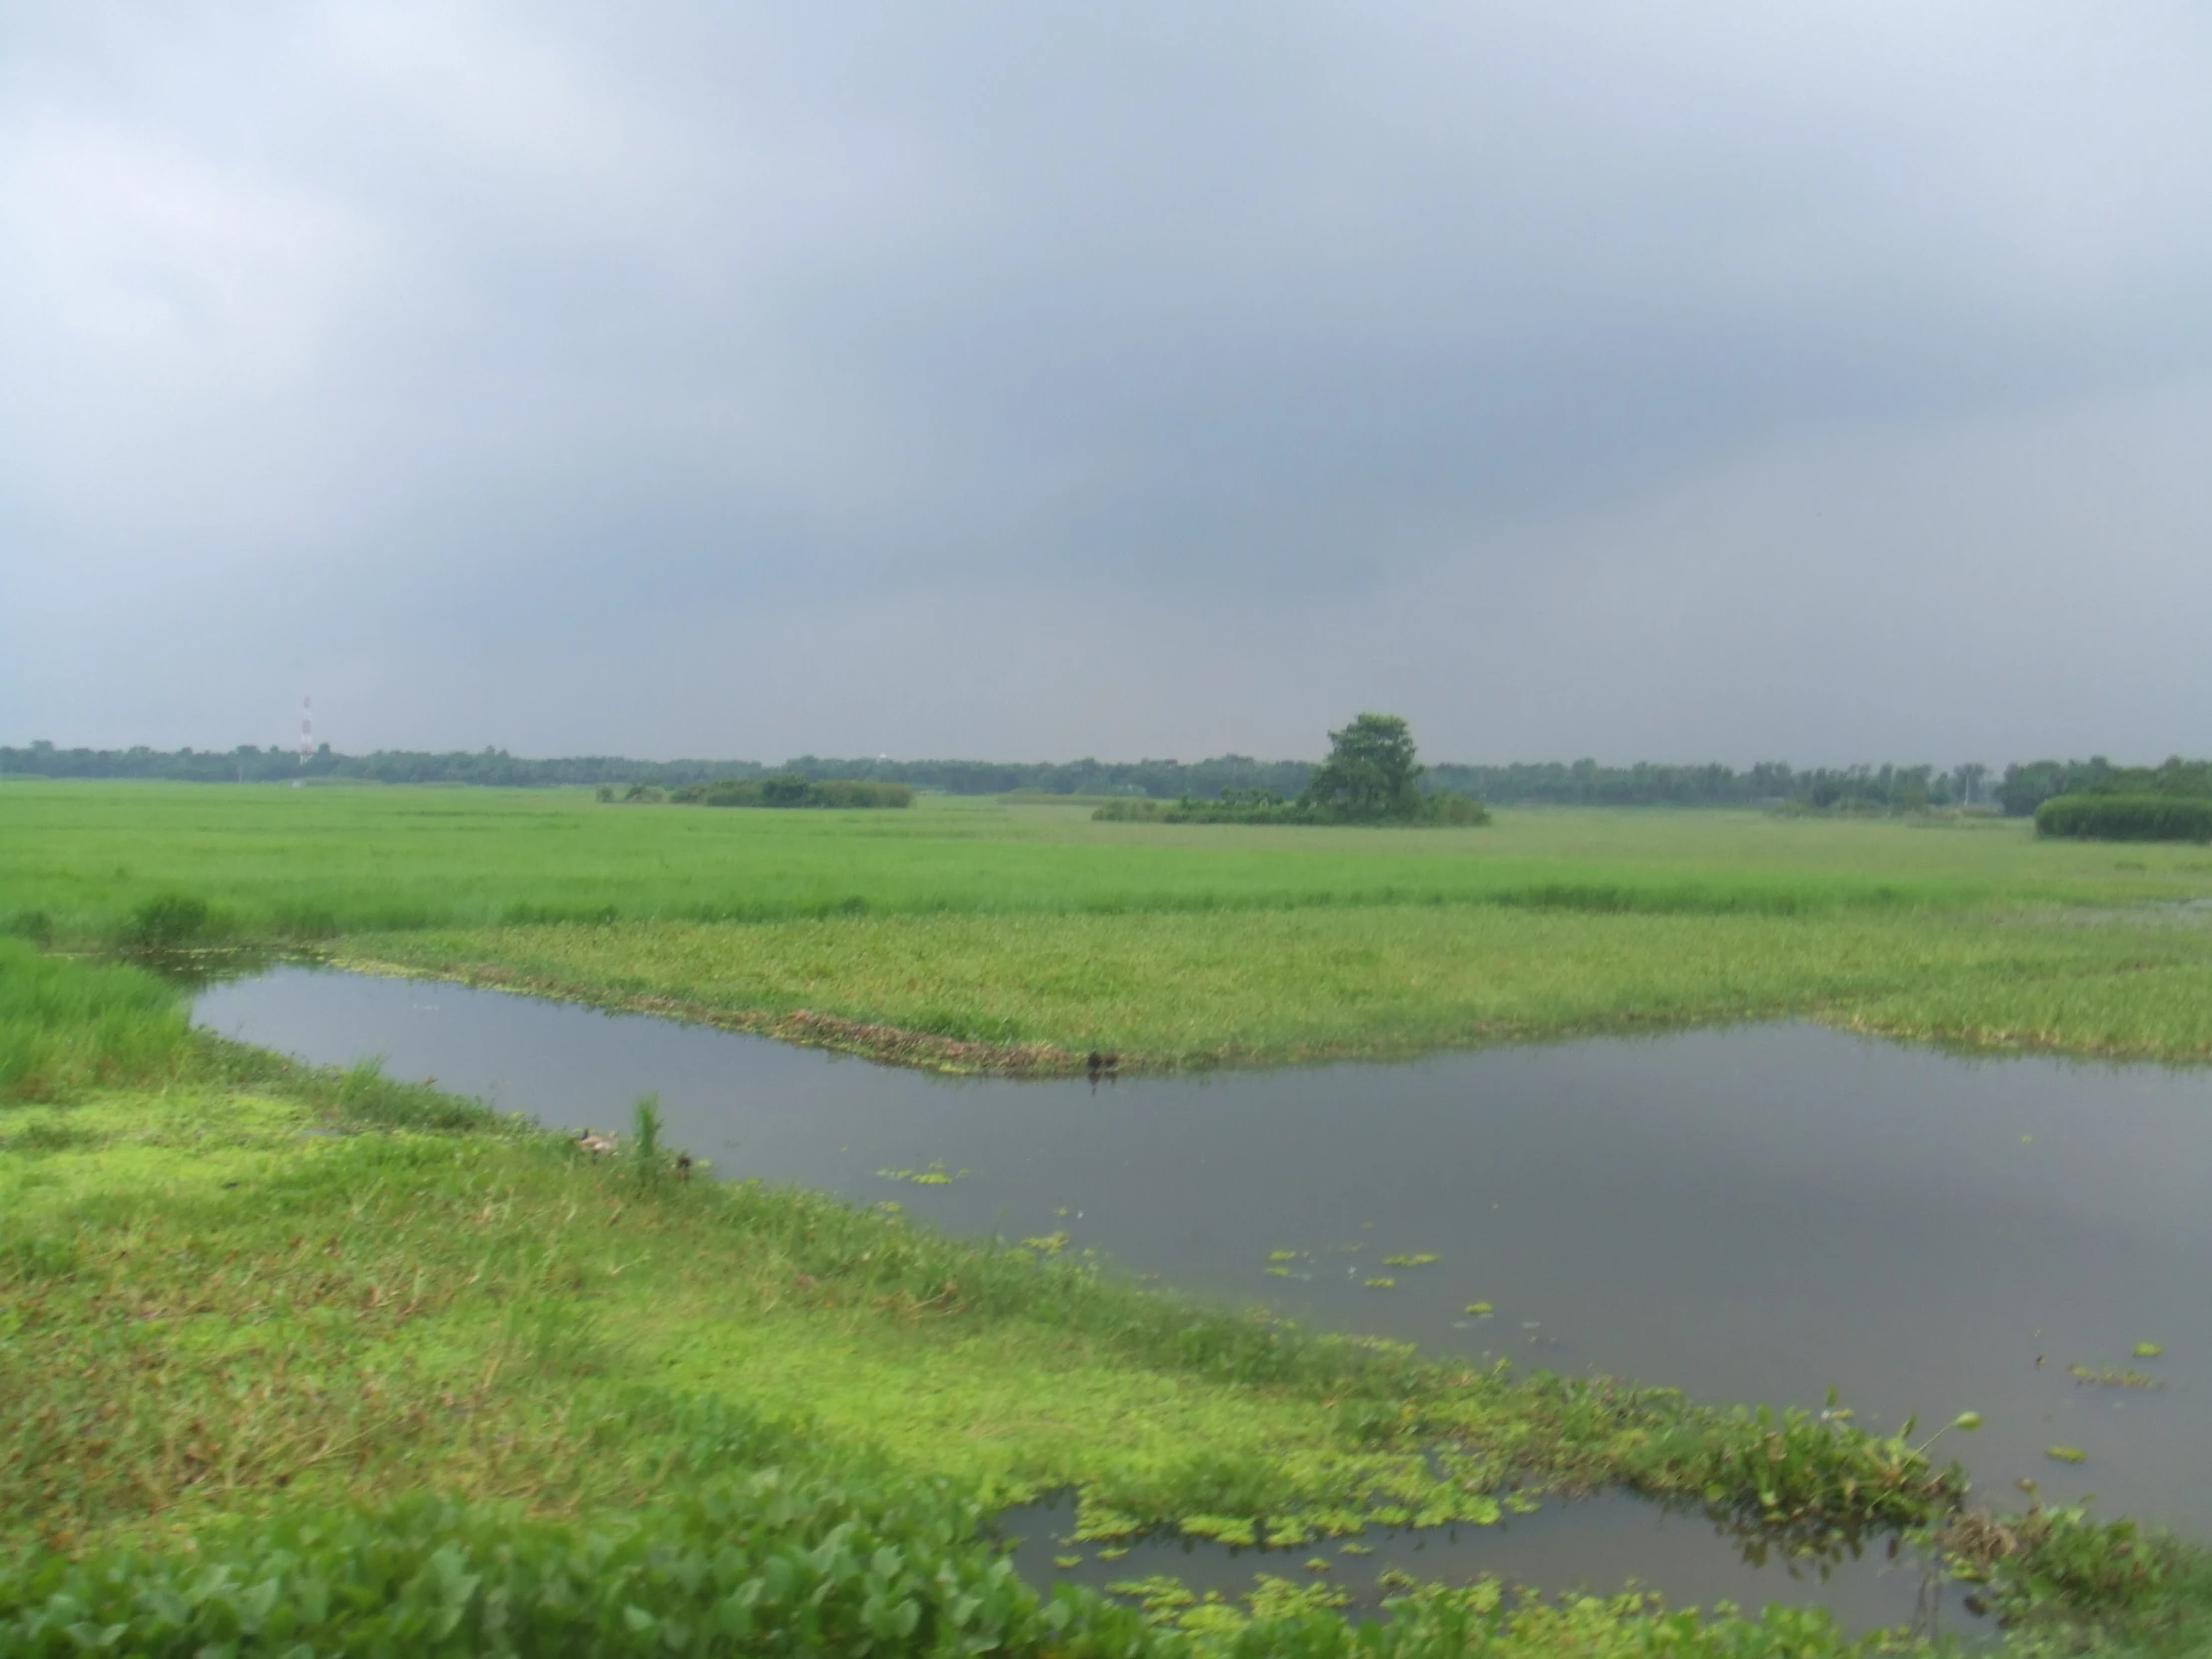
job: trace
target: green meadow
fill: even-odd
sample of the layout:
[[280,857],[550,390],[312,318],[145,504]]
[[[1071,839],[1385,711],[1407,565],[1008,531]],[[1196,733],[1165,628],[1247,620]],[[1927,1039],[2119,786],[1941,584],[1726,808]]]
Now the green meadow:
[[[2189,903],[2212,886],[2202,849],[2040,841],[2014,823],[1779,819],[1750,814],[1508,813],[1479,830],[1096,825],[1084,807],[927,799],[898,815],[600,805],[582,793],[57,785],[0,783],[0,1653],[930,1653],[1813,1659],[1930,1649],[1903,1631],[1852,1638],[1818,1611],[1671,1610],[1639,1590],[1559,1600],[1404,1578],[1385,1625],[1339,1612],[1365,1530],[1400,1523],[1490,1525],[1517,1508],[1625,1486],[1782,1549],[1897,1536],[1981,1578],[2019,1654],[2204,1652],[2212,1573],[2195,1547],[2071,1509],[1965,1513],[1944,1424],[1879,1436],[1840,1416],[1706,1407],[1646,1383],[1469,1367],[1186,1300],[1040,1239],[1012,1245],[940,1238],[902,1214],[745,1182],[687,1181],[640,1121],[611,1158],[371,1069],[317,1072],[187,1029],[179,991],[129,959],[270,946],[721,1021],[947,1066],[1071,1066],[1103,1046],[1129,1066],[1258,1063],[1749,1018],[1799,1018],[1945,1042],[2180,1060],[2212,1054],[2212,951]],[[995,1507],[1064,1488],[1077,1494],[1069,1554],[1110,1563],[1139,1534],[1299,1544],[1239,1599],[1033,1590],[1014,1578],[987,1524]]]
[[618,1006],[651,1007],[950,1066],[992,1065],[992,1049],[1046,1068],[1106,1048],[1131,1065],[1265,1063],[1740,1019],[1814,1018],[1852,1029],[1967,1045],[2182,1062],[2212,1057],[2212,952],[2189,900],[2212,892],[2212,855],[2199,847],[2040,840],[2018,821],[1790,818],[1748,813],[1512,812],[1477,830],[1094,824],[1086,807],[927,797],[906,813],[780,812],[599,804],[582,792],[0,784],[0,926],[60,949],[302,945],[352,962],[501,983]]

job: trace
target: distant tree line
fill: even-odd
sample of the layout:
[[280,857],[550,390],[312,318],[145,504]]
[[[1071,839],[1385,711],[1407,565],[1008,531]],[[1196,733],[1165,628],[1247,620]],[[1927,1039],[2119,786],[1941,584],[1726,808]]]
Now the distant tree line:
[[303,762],[295,749],[245,745],[230,751],[158,751],[143,747],[121,750],[58,749],[47,741],[21,748],[0,747],[0,774],[67,779],[134,779],[213,783],[287,783],[297,779],[358,781],[364,783],[534,787],[650,784],[666,789],[727,779],[763,778],[772,770],[757,763],[690,760],[643,762],[616,757],[585,757],[538,760],[515,757],[500,749],[443,753],[379,751],[363,756],[338,755],[325,743]]
[[[667,791],[723,782],[761,781],[780,774],[815,782],[871,782],[960,795],[1036,794],[1207,802],[1231,798],[1295,800],[1307,791],[1317,764],[1229,755],[1193,763],[1175,761],[1031,763],[798,757],[777,769],[752,761],[637,761],[612,756],[527,760],[498,749],[444,753],[385,751],[349,757],[322,746],[302,764],[295,750],[242,746],[232,751],[65,750],[45,742],[0,750],[0,774],[58,778],[279,783],[296,779],[518,787],[643,785]],[[1603,766],[1592,760],[1488,766],[1432,764],[1418,780],[1422,791],[1463,796],[1493,805],[1743,807],[1791,805],[1813,811],[1899,812],[1996,805],[2008,816],[2029,817],[2044,800],[2073,793],[2212,797],[2212,762],[2171,760],[2156,768],[2126,768],[2097,757],[2085,762],[2040,761],[2009,766],[1994,785],[1988,767],[1876,766],[1799,770],[1775,761],[1740,770],[1719,764]]]

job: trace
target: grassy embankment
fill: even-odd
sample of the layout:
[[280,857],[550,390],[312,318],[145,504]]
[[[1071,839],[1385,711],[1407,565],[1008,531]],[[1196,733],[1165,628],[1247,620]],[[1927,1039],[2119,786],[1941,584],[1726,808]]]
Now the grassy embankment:
[[583,794],[414,790],[297,791],[9,783],[0,789],[0,924],[69,948],[155,935],[174,943],[300,942],[352,960],[702,1017],[940,1065],[1070,1065],[1094,1047],[1120,1051],[1126,1065],[1275,1061],[1751,1018],[1810,1017],[1858,1030],[1983,1046],[2180,1062],[2212,1058],[2212,937],[2173,906],[2212,891],[2212,855],[2198,847],[2038,842],[2024,824],[1783,820],[1748,814],[1508,813],[1492,828],[1457,831],[1092,825],[1083,809],[927,799],[909,813],[783,815],[595,805]]
[[[1189,1305],[1050,1255],[943,1241],[893,1216],[749,1184],[680,1183],[654,1158],[601,1161],[421,1087],[302,1069],[187,1032],[166,987],[132,969],[56,961],[0,940],[0,1395],[10,1403],[0,1435],[0,1654],[73,1652],[107,1634],[122,1651],[286,1651],[295,1638],[321,1651],[973,1651],[986,1640],[1005,1652],[1824,1656],[1860,1650],[1817,1613],[1680,1617],[1636,1596],[1552,1605],[1408,1584],[1387,1635],[1337,1617],[1327,1575],[1284,1567],[1244,1605],[1200,1604],[1166,1627],[1072,1589],[1047,1605],[1008,1577],[978,1525],[987,1505],[1066,1484],[1081,1488],[1085,1554],[1147,1526],[1328,1548],[1327,1540],[1389,1521],[1488,1523],[1508,1504],[1621,1482],[1783,1540],[1946,1522],[1956,1480],[1920,1444],[1810,1417],[1720,1416],[1663,1391],[1475,1370]],[[2093,1614],[2111,1634],[2171,1652],[2193,1610],[2194,1556],[2060,1519],[1980,1534],[1979,1555],[2026,1546],[2001,1578],[2029,1630],[2065,1636]]]

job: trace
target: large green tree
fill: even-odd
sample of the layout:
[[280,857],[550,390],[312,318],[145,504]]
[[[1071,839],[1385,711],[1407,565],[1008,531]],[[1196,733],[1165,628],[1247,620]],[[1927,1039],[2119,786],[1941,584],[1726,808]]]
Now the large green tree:
[[1395,716],[1363,712],[1345,729],[1331,732],[1332,751],[1327,761],[1313,774],[1301,803],[1322,817],[1352,821],[1411,819],[1419,813],[1422,803],[1417,781],[1425,769],[1416,763],[1415,747],[1405,720]]

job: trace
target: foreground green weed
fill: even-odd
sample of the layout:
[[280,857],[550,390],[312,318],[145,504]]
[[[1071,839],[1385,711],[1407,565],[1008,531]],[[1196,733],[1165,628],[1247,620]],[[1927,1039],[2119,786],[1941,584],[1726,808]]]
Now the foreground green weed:
[[[0,1156],[10,1248],[0,1273],[0,1395],[11,1401],[0,1497],[19,1546],[0,1573],[0,1652],[908,1652],[1827,1655],[1871,1651],[1817,1613],[1775,1609],[1759,1620],[1674,1614],[1639,1596],[1553,1605],[1408,1585],[1385,1631],[1276,1597],[1162,1628],[1073,1589],[1045,1602],[1011,1578],[981,1523],[989,1506],[1067,1482],[1084,1486],[1087,1536],[1176,1523],[1199,1536],[1312,1529],[1495,1515],[1494,1491],[1625,1480],[1740,1519],[1760,1536],[1818,1544],[1841,1528],[1936,1521],[1956,1490],[1919,1449],[1796,1414],[1709,1415],[1664,1392],[1466,1372],[1174,1302],[1024,1253],[971,1248],[801,1194],[687,1185],[481,1121],[467,1132],[389,1131],[347,1110],[374,1082],[296,1075],[276,1095],[201,1084],[9,1110],[77,1124],[69,1146]],[[2072,1534],[2021,1593],[2020,1611],[2050,1629],[2131,1630],[2133,1570]],[[2095,1591],[2089,1626],[2065,1585]]]
[[[1813,1424],[1712,1418],[1663,1393],[1427,1368],[1408,1356],[1188,1306],[1022,1253],[966,1247],[805,1195],[693,1185],[482,1122],[471,1132],[390,1131],[352,1114],[374,1080],[295,1077],[306,1088],[267,1095],[185,1078],[163,1095],[103,1093],[12,1112],[74,1121],[68,1145],[0,1157],[10,1248],[0,1267],[0,1395],[11,1403],[0,1454],[0,1505],[19,1546],[0,1574],[0,1653],[129,1652],[1093,1652],[1842,1653],[1850,1645],[1817,1613],[1708,1625],[1631,1602],[1555,1610],[1438,1594],[1408,1602],[1386,1635],[1308,1608],[1164,1632],[1083,1591],[1044,1600],[1014,1580],[981,1525],[985,1505],[1078,1481],[1094,1532],[1163,1524],[1220,1533],[1224,1513],[1280,1529],[1494,1517],[1500,1483],[1626,1479],[1813,1526],[1925,1519],[1944,1506],[1953,1478],[1906,1449]],[[1764,1492],[1729,1470],[1758,1467]]]
[[171,988],[132,968],[79,965],[44,958],[28,942],[0,937],[0,1099],[47,1099],[94,1083],[140,1078],[162,1072],[176,1060],[187,1041],[187,1020]]
[[[1312,1538],[1382,1524],[1486,1523],[1511,1499],[1620,1483],[1699,1509],[1767,1543],[1818,1548],[1886,1529],[1957,1526],[1958,1475],[1917,1445],[1800,1413],[1702,1411],[1669,1391],[1432,1364],[1394,1346],[1336,1340],[1147,1291],[1050,1252],[965,1244],[806,1193],[678,1180],[666,1159],[604,1158],[367,1068],[323,1074],[195,1036],[140,1050],[94,1037],[116,1008],[157,1009],[159,985],[131,971],[48,962],[0,954],[7,1006],[35,1006],[65,1050],[100,1062],[0,1108],[0,1652],[904,1652],[1795,1656],[1872,1652],[1817,1613],[1679,1615],[1638,1596],[1555,1604],[1408,1583],[1387,1626],[1352,1626],[1318,1595],[1261,1585],[1246,1605],[1164,1623],[1071,1589],[1047,1601],[1013,1580],[981,1520],[992,1506],[1072,1484],[1087,1538],[1174,1527],[1198,1537]],[[2025,1631],[2179,1652],[2204,1597],[2197,1556],[2126,1530],[2020,1523],[1953,1547],[1987,1564]]]

